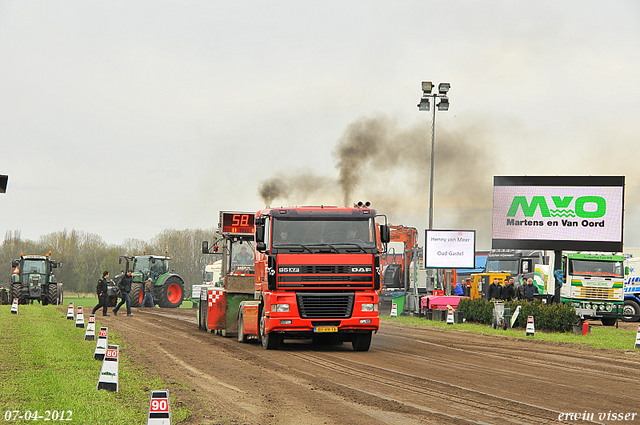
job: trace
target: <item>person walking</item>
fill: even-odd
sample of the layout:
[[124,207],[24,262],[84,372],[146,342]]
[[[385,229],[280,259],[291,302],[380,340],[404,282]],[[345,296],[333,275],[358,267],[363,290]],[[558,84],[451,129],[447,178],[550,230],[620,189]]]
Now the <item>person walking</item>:
[[119,304],[113,309],[113,314],[117,316],[117,313],[122,305],[126,302],[127,316],[132,316],[131,311],[131,303],[129,294],[131,290],[132,280],[132,270],[128,269],[118,283],[118,286],[121,292],[121,300]]
[[524,286],[524,299],[525,299],[531,302],[534,298],[534,295],[539,293],[537,286],[533,285],[533,279],[529,278],[527,282],[527,285]]
[[96,312],[101,306],[103,310],[103,316],[111,316],[107,313],[108,293],[107,295],[108,285],[107,280],[109,277],[109,271],[104,271],[101,279],[99,279],[96,290],[98,297],[98,303],[93,309],[91,313],[95,315]]
[[152,307],[153,309],[154,305],[154,304],[152,292],[153,284],[152,280],[150,278],[145,282],[144,291],[144,296],[143,300],[141,304],[142,307],[145,307],[147,299],[149,299],[151,309]]

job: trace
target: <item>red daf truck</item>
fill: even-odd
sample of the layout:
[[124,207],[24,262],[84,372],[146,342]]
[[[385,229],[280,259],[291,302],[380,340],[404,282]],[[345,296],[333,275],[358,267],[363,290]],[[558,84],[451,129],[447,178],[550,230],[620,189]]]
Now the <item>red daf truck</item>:
[[[241,228],[224,227],[224,222],[233,222],[233,213],[221,212],[222,237],[216,245],[218,254],[223,244],[223,277],[219,286],[205,289],[201,296],[199,326],[205,330],[218,330],[227,335],[236,334],[240,342],[257,337],[265,349],[276,349],[284,339],[310,338],[315,341],[352,342],[355,351],[365,351],[369,349],[373,332],[377,332],[379,326],[378,305],[378,291],[381,286],[380,247],[389,242],[390,234],[388,225],[376,225],[376,211],[367,207],[344,208],[320,206],[306,207],[268,208],[254,213],[254,238],[250,241]],[[243,269],[239,264],[248,248],[253,249],[254,262]],[[248,299],[247,285],[240,281],[253,275],[253,299]],[[236,213],[236,223],[241,223],[243,213]],[[211,252],[207,243],[203,243],[203,252]],[[213,317],[225,317],[222,322]]]

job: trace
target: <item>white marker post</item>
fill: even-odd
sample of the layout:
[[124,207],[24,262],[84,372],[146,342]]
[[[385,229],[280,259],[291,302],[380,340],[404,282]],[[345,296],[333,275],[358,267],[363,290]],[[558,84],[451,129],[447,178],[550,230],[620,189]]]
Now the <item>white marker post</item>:
[[446,322],[447,325],[453,325],[454,323],[454,311],[452,307],[447,305],[448,311]]
[[638,327],[636,340],[635,343],[635,349],[640,349],[640,324]]
[[393,303],[391,308],[390,317],[397,317],[397,304],[395,303]]
[[525,332],[526,336],[533,336],[535,335],[534,318],[533,316],[528,316],[526,330]]
[[106,352],[107,347],[108,333],[108,327],[100,327],[99,333],[94,354],[94,360],[103,360]]
[[91,314],[89,317],[84,339],[90,341],[94,341],[95,339],[95,315]]
[[118,392],[118,381],[119,353],[119,346],[115,345],[109,345],[105,353],[102,368],[97,385],[97,390],[103,389]]
[[74,303],[71,302],[68,307],[67,314],[67,319],[70,320],[74,320]]
[[18,300],[17,298],[13,298],[15,299],[13,300],[10,312],[13,314],[17,314],[18,312]]
[[171,425],[170,403],[168,390],[157,390],[151,392],[150,402],[147,423],[147,425]]
[[83,328],[85,327],[83,311],[83,307],[79,306],[78,308],[77,306],[77,312],[76,317],[75,326],[79,328]]

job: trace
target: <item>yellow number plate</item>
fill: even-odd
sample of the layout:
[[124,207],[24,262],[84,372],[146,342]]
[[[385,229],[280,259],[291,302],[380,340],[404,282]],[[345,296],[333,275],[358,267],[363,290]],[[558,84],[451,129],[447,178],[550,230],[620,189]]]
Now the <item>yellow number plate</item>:
[[338,332],[338,327],[324,326],[319,326],[321,327],[315,327],[313,331],[317,333]]

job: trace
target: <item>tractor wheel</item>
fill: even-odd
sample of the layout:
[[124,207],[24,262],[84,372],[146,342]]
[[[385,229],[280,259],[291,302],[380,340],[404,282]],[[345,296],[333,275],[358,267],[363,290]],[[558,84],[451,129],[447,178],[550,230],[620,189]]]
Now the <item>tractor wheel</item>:
[[3,289],[0,289],[0,303],[1,305],[5,305],[9,304],[9,299],[8,292],[5,288],[1,288]]
[[118,299],[116,296],[111,296],[113,297],[108,297],[107,302],[107,307],[114,307],[117,305]]
[[160,289],[159,306],[165,308],[176,308],[180,306],[184,297],[184,282],[177,276],[169,276]]
[[18,304],[25,304],[26,300],[20,298],[21,289],[22,285],[19,283],[15,283],[11,285],[10,302],[11,304],[15,298],[18,298]]
[[63,289],[62,285],[61,285],[58,290],[58,296],[57,305],[63,305],[64,298]]
[[53,305],[58,305],[59,298],[58,289],[57,285],[51,283],[48,287],[48,293],[45,297],[47,301],[46,302]]
[[142,306],[142,302],[144,297],[144,283],[133,283],[131,287],[130,297],[131,303],[131,307],[138,307]]
[[369,331],[365,333],[360,333],[356,334],[355,338],[352,342],[353,347],[354,351],[368,351],[370,347],[372,337],[372,333],[373,332]]

